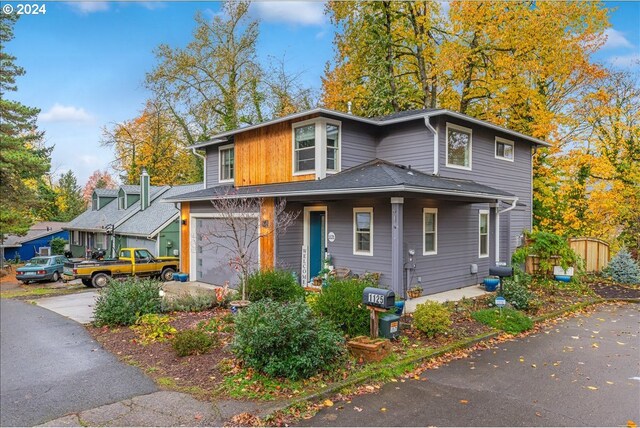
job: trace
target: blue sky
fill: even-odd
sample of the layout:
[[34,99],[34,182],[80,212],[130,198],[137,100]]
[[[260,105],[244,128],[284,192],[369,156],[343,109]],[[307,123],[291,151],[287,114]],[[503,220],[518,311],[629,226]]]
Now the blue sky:
[[[18,80],[18,91],[8,97],[42,110],[38,124],[46,133],[47,145],[56,145],[52,157],[52,168],[56,177],[71,168],[82,185],[94,170],[108,168],[112,155],[111,150],[100,147],[102,128],[135,117],[149,96],[143,85],[145,75],[155,64],[153,49],[163,42],[174,47],[187,45],[194,28],[193,17],[197,10],[212,16],[219,11],[221,3],[181,1],[169,2],[37,2],[46,6],[46,15],[23,15],[15,27],[15,39],[6,46],[7,51],[18,57],[18,64],[26,69],[27,74]],[[325,63],[333,57],[332,43],[334,28],[323,14],[324,3],[285,1],[281,2],[256,2],[251,5],[251,14],[261,22],[258,52],[261,57],[286,55],[289,73],[303,72],[303,83],[319,89]],[[640,60],[640,2],[606,2],[607,7],[617,8],[610,16],[612,27],[607,31],[608,41],[596,55],[596,60],[622,68],[639,67],[634,61]],[[19,2],[2,2],[17,8]]]

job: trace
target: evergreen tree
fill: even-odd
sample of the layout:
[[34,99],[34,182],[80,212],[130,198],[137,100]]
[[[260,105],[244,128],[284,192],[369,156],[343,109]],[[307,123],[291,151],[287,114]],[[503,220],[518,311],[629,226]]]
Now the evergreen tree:
[[7,53],[6,44],[13,39],[13,28],[17,19],[16,14],[0,14],[0,42],[3,48],[0,53],[0,131],[0,235],[26,233],[33,220],[29,214],[31,208],[38,205],[37,192],[27,185],[27,180],[39,180],[50,168],[50,149],[42,145],[43,132],[36,129],[36,121],[39,109],[26,106],[18,102],[7,99],[8,92],[17,90],[16,78],[24,74],[24,69],[15,64],[16,57]]
[[82,194],[82,189],[78,184],[73,171],[69,171],[61,175],[56,190],[56,204],[59,210],[58,219],[60,221],[67,222],[73,219],[85,210],[85,206]]

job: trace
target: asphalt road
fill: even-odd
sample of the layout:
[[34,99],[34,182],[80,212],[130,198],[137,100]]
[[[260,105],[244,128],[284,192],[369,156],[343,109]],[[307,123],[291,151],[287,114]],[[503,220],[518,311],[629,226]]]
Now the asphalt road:
[[562,321],[545,331],[529,337],[500,344],[494,348],[476,352],[472,357],[455,361],[439,368],[425,371],[419,380],[410,379],[385,384],[378,393],[354,397],[351,403],[338,402],[332,407],[323,409],[312,419],[300,422],[300,426],[626,426],[629,420],[640,424],[640,307],[636,304],[629,304],[621,307],[608,306],[590,314],[582,315]]
[[92,339],[81,325],[60,315],[37,306],[14,300],[2,299],[0,305],[0,426],[30,426],[46,422],[72,412],[76,412],[157,391],[155,384],[136,368],[121,363],[112,355],[104,350]]

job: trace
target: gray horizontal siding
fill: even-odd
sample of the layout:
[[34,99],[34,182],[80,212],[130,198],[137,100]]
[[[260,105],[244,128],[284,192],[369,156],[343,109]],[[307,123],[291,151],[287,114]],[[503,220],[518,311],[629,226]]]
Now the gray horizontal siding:
[[423,120],[418,120],[389,126],[381,133],[377,148],[377,157],[390,162],[403,165],[411,165],[412,168],[428,174],[433,173],[433,135],[426,127]]
[[[492,232],[494,225],[490,224],[490,257],[484,258],[479,258],[479,209],[488,209],[488,204],[468,204],[455,202],[431,200],[427,199],[405,200],[404,214],[404,230],[405,258],[410,248],[416,251],[414,261],[417,268],[411,274],[410,282],[417,285],[419,276],[426,295],[479,283],[488,273],[495,248],[495,237]],[[423,211],[425,207],[438,208],[438,233],[437,254],[431,255],[423,255],[423,245],[422,238],[423,228],[422,221]],[[478,274],[471,274],[471,264],[478,264]]]
[[303,244],[303,205],[294,203],[288,203],[286,207],[287,212],[297,213],[297,216],[291,225],[287,228],[285,232],[276,236],[276,267],[282,269],[288,270],[296,273],[299,280],[301,269],[301,248]]
[[341,142],[342,142],[341,165],[342,170],[344,170],[368,161],[375,159],[376,155],[376,140],[375,130],[369,125],[349,120],[343,120],[342,125]]
[[213,187],[219,183],[219,157],[218,146],[208,146],[206,149],[206,187]]

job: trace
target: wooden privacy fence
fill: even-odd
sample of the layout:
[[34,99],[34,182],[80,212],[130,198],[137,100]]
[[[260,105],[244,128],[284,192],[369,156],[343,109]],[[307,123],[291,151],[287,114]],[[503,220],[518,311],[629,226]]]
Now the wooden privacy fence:
[[605,267],[606,267],[610,259],[610,248],[608,243],[597,238],[579,237],[581,238],[570,238],[569,241],[570,247],[584,260],[585,266],[585,271],[590,273],[595,272],[600,272]]

